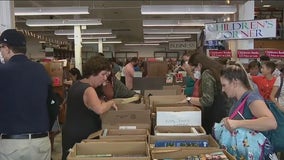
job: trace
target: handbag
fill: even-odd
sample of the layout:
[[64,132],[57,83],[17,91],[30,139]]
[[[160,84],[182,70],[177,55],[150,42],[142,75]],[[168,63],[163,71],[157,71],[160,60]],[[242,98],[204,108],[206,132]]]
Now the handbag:
[[[221,147],[225,149],[237,159],[240,160],[246,159],[247,160],[268,160],[277,159],[277,158],[274,153],[273,147],[267,137],[266,137],[260,132],[249,129],[244,128],[240,128],[236,129],[232,132],[226,129],[223,123],[223,122],[219,123],[215,123],[214,127],[213,128],[213,137],[217,140]],[[246,100],[247,100],[248,96],[247,96],[231,115],[229,118],[232,119],[238,114],[243,113],[244,108]]]
[[283,139],[284,133],[284,114],[276,105],[276,104],[271,101],[265,100],[267,101],[265,101],[268,107],[273,114],[277,122],[277,128],[274,130],[273,130],[262,132],[270,141],[273,146],[275,151],[277,152],[280,151],[284,151],[284,137]]

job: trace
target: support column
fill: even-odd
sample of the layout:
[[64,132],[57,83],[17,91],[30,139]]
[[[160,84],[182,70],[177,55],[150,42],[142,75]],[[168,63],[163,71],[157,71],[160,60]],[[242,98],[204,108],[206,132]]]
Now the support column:
[[0,21],[0,33],[7,29],[15,28],[15,24],[14,7],[14,1],[0,1],[0,18],[1,16]]
[[81,26],[77,25],[78,26],[74,26],[74,42],[75,50],[74,48],[75,52],[75,67],[79,69],[82,74],[82,61],[81,50],[82,46],[81,44],[82,40],[81,35]]
[[103,45],[102,38],[99,38],[98,41],[98,51],[99,53],[103,53]]
[[[243,4],[238,6],[238,16],[236,21],[247,20],[254,20],[254,14],[255,4],[254,6],[255,1],[253,0],[249,0]],[[245,40],[238,40],[230,41],[231,44],[229,44],[233,53],[233,57],[234,59],[238,56],[236,56],[238,48],[239,49],[254,49],[254,39],[249,39]],[[242,58],[242,62],[244,63],[248,63],[248,60],[245,60],[245,62]]]

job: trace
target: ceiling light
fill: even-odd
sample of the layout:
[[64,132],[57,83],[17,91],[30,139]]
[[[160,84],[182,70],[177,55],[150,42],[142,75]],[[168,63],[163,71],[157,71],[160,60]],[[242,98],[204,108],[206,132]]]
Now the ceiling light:
[[[82,36],[81,39],[101,39],[112,38],[116,38],[116,36],[114,35],[98,35],[94,36],[95,35],[91,36]],[[71,36],[67,36],[67,39],[74,39],[74,36],[70,35]]]
[[198,34],[202,31],[199,29],[143,29],[144,34]]
[[152,39],[150,40],[155,39],[186,39],[191,38],[191,35],[144,35],[144,39],[147,40],[145,39],[149,40]]
[[206,22],[207,23],[214,23],[217,21],[211,20],[143,20],[143,26],[204,26]]
[[67,26],[84,25],[102,25],[101,20],[99,19],[29,19],[26,21],[26,25],[33,27],[40,26]]
[[88,7],[86,6],[82,6],[78,7],[15,7],[15,16],[22,16],[39,15],[74,15],[85,14],[89,14]]
[[161,44],[156,43],[127,43],[123,45],[128,46],[157,46]]
[[271,5],[264,5],[261,7],[267,8],[271,7]]
[[170,41],[168,40],[145,40],[144,43],[168,43]]
[[141,14],[145,15],[162,14],[206,14],[233,14],[237,12],[237,7],[232,5],[142,5],[141,8]]
[[[100,42],[96,41],[83,41],[82,44],[97,44]],[[122,43],[122,41],[102,41],[103,44],[107,43],[110,44],[118,43]]]
[[[81,30],[81,35],[99,35],[112,34],[112,33],[111,29],[87,29],[85,30]],[[70,29],[71,30],[55,30],[54,34],[57,35],[74,35],[74,30]]]

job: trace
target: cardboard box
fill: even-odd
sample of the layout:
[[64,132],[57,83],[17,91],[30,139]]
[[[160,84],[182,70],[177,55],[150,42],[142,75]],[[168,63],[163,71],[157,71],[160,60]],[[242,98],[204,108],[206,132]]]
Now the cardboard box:
[[98,139],[92,139],[98,137],[100,141],[142,141],[146,142],[148,141],[149,131],[146,129],[104,129],[89,135],[88,139],[82,141],[86,142],[90,142],[94,140],[97,141]]
[[[151,96],[149,97],[150,101],[150,107],[154,107],[153,103],[154,104],[176,104],[177,106],[180,105],[182,105],[177,103],[183,100],[187,98],[186,97],[185,95],[168,95],[166,96]],[[184,105],[186,104],[181,104]]]
[[67,158],[67,160],[150,160],[150,157],[149,148],[146,142],[89,142],[87,143],[76,143],[73,147]]
[[196,107],[183,106],[180,106],[176,107],[157,107],[156,110],[156,125],[159,126],[200,126],[202,125],[201,120],[201,111],[200,109]]
[[156,126],[154,130],[155,135],[166,136],[191,136],[206,135],[206,132],[202,126]]
[[183,90],[181,85],[166,85],[168,86],[163,86],[163,90],[176,90],[177,95],[183,94],[182,93]]
[[202,149],[198,149],[180,148],[156,148],[153,150],[151,150],[151,153],[152,159],[184,159],[188,157],[188,156],[192,156],[204,154],[208,154],[216,152],[222,152],[226,155],[229,160],[235,160],[237,159],[224,150],[220,149],[205,149],[207,150]]
[[174,89],[170,89],[166,90],[144,90],[144,98],[148,97],[151,93],[152,96],[157,95],[177,95],[177,91]]
[[144,109],[142,110],[119,110],[117,111],[111,110],[101,115],[102,123],[102,128],[113,129],[148,129],[150,132],[151,128],[151,123],[150,114],[150,110],[146,110]]
[[206,140],[208,143],[208,147],[204,148],[198,147],[187,147],[185,148],[196,149],[204,149],[206,150],[211,149],[215,149],[220,147],[218,143],[216,141],[211,135],[207,135],[191,136],[159,136],[155,135],[154,137],[153,135],[149,137],[149,139],[150,149],[157,148],[172,148],[170,147],[155,147],[155,143],[158,141],[174,141],[187,140],[191,140],[195,141],[200,140]]
[[144,104],[129,103],[127,104],[117,104],[118,110],[149,110],[149,106],[147,106]]

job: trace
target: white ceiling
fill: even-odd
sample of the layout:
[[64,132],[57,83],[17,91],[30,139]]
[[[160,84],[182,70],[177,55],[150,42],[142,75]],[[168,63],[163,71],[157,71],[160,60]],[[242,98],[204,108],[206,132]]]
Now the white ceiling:
[[[148,0],[143,0],[113,1],[107,0],[103,1],[85,0],[66,0],[56,1],[40,0],[36,1],[26,0],[14,0],[15,7],[37,7],[82,6],[88,6],[90,14],[88,15],[84,15],[76,16],[78,18],[100,18],[103,25],[99,26],[88,26],[87,29],[95,29],[100,28],[111,29],[113,33],[117,36],[117,39],[122,40],[125,44],[130,42],[135,43],[144,41],[143,37],[143,33],[142,20],[164,20],[168,19],[181,20],[208,19],[212,19],[217,20],[221,19],[224,15],[146,15],[141,15],[141,5],[225,5],[227,0],[201,0],[197,1],[193,0],[187,0],[179,1],[173,0],[169,1],[155,0],[150,1]],[[28,27],[25,23],[26,19],[61,19],[59,18],[71,19],[75,18],[75,16],[67,16],[16,16],[16,27],[19,29],[23,29],[31,31],[37,35],[41,35],[48,36],[59,39],[66,39],[68,36],[54,36],[54,30],[63,29],[72,29],[72,27]],[[258,6],[268,2],[273,5],[278,5],[276,6],[284,5],[284,1],[276,1],[260,0],[256,2],[256,6]],[[231,5],[235,5],[242,4],[247,1],[241,0],[230,0]],[[190,28],[188,27],[178,27],[181,28]]]

